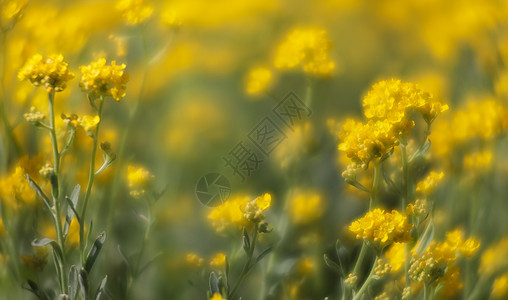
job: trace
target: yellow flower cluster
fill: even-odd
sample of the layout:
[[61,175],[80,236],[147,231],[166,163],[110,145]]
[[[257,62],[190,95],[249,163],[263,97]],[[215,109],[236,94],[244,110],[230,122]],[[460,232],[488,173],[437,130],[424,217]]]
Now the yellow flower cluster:
[[121,0],[117,2],[116,8],[121,12],[127,23],[133,25],[141,23],[148,19],[152,14],[154,9],[143,0]]
[[80,84],[81,89],[89,95],[95,98],[101,96],[105,97],[109,96],[113,97],[116,101],[120,101],[125,96],[126,84],[130,78],[124,70],[126,68],[126,64],[117,65],[115,61],[111,61],[111,65],[107,66],[105,58],[99,58],[97,61],[85,66],[80,66],[80,70],[82,73]]
[[339,150],[344,151],[357,167],[366,167],[371,160],[382,156],[399,144],[399,140],[402,135],[408,134],[410,129],[414,127],[414,121],[410,119],[413,112],[419,112],[428,124],[432,123],[438,114],[447,110],[448,106],[432,99],[430,94],[421,90],[416,84],[403,82],[396,79],[377,82],[363,99],[364,114],[368,121],[364,123],[348,119],[338,137],[343,141],[339,145]]
[[506,299],[506,296],[508,296],[508,273],[503,273],[500,277],[496,278],[492,286],[491,298],[495,299]]
[[240,196],[232,198],[212,209],[207,218],[211,221],[213,227],[219,232],[232,225],[240,229],[240,228],[248,226],[249,224],[261,222],[265,217],[263,213],[271,204],[271,194],[265,193],[264,195],[256,197],[255,199],[251,199],[247,196]]
[[128,184],[130,191],[130,195],[136,198],[140,197],[144,194],[146,189],[149,188],[154,177],[149,171],[141,167],[136,167],[129,164],[127,175]]
[[272,77],[272,73],[269,68],[259,67],[251,70],[248,74],[246,86],[246,90],[248,94],[255,95],[260,94],[266,91],[271,83]]
[[[453,150],[461,147],[471,141],[478,140],[489,140],[506,131],[508,127],[508,123],[507,119],[508,111],[505,105],[494,99],[488,98],[480,101],[469,101],[464,108],[456,111],[451,118],[445,119],[441,119],[434,124],[434,128],[430,137],[433,144],[432,151],[441,158],[448,158]],[[453,131],[453,136],[448,133]]]
[[188,253],[186,256],[186,263],[195,268],[200,268],[203,264],[203,258],[199,257],[197,254],[193,253]]
[[307,29],[296,29],[291,32],[282,43],[278,46],[274,62],[275,67],[279,69],[291,69],[302,68],[305,73],[318,76],[330,76],[335,69],[335,63],[329,57],[329,53],[331,49],[331,44],[326,31],[322,29],[309,28]]
[[483,172],[487,170],[492,166],[493,158],[493,152],[490,150],[482,150],[484,151],[469,154],[464,157],[463,162],[465,169],[469,171],[474,174],[478,172]]
[[386,212],[383,210],[378,208],[368,212],[361,218],[352,222],[348,229],[355,235],[357,239],[363,239],[371,242],[374,247],[378,249],[382,249],[395,242],[405,242],[411,240],[410,231],[413,226],[409,224],[405,215],[395,210],[391,212]]
[[63,59],[63,55],[52,55],[45,59],[40,54],[36,54],[30,59],[26,63],[21,69],[18,74],[19,81],[28,80],[36,87],[43,85],[48,92],[60,92],[65,89],[68,81],[74,78],[74,74],[68,69],[68,64]]
[[15,209],[19,207],[20,205],[25,204],[31,205],[35,203],[35,194],[34,190],[30,187],[29,183],[25,176],[25,172],[22,167],[19,166],[15,168],[13,173],[6,177],[0,179],[0,199],[2,199],[3,204],[7,206]]
[[324,212],[324,204],[321,198],[321,195],[315,192],[311,191],[297,191],[294,196],[290,199],[289,208],[289,215],[292,221],[296,224],[300,225],[309,224],[321,217]]
[[210,266],[218,269],[224,267],[226,259],[226,257],[224,253],[216,253],[215,255],[210,262]]
[[444,177],[444,173],[442,172],[438,173],[434,171],[431,171],[427,177],[421,181],[417,183],[416,191],[420,192],[424,195],[428,195],[432,194],[435,190],[438,184],[442,179]]
[[463,234],[461,230],[455,230],[455,231],[447,233],[445,241],[437,243],[433,240],[424,252],[420,256],[414,255],[412,261],[409,272],[410,277],[413,281],[430,283],[449,278],[456,269],[454,263],[460,256],[470,257],[476,253],[480,245],[478,241],[473,238],[470,238],[464,241],[462,237]]

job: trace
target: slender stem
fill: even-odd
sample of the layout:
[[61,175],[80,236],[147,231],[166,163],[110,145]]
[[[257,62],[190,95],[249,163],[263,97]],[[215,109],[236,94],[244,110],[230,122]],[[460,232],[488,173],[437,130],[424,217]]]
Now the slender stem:
[[375,272],[375,268],[377,267],[378,256],[377,255],[371,270],[367,278],[360,289],[359,290],[354,297],[353,300],[356,300],[361,299],[361,298],[373,279],[373,276]]
[[86,245],[84,243],[84,226],[86,223],[86,216],[87,208],[95,176],[95,161],[98,145],[98,137],[101,121],[102,123],[102,113],[104,101],[104,97],[101,96],[97,112],[99,117],[99,122],[96,127],[93,136],[93,145],[92,149],[90,166],[88,182],[86,192],[84,198],[84,202],[83,207],[80,218],[81,218],[83,224],[80,224],[80,247],[82,263],[84,264],[85,256],[85,249]]
[[250,246],[248,254],[248,258],[242,270],[239,278],[232,290],[229,294],[229,298],[233,299],[234,296],[237,290],[245,278],[245,277],[250,270],[251,266],[250,265],[252,261],[254,251],[256,244],[258,233],[259,226],[257,223],[254,228],[254,230],[252,238],[252,242]]
[[59,197],[60,182],[60,156],[58,148],[58,143],[56,134],[56,130],[54,114],[54,103],[55,91],[53,90],[48,93],[50,124],[50,134],[52,143],[54,162],[54,173],[57,179],[57,183],[56,186],[52,186],[52,193],[53,207],[54,211],[52,212],[56,229],[57,241],[62,251],[62,259],[59,272],[61,289],[63,294],[67,294],[68,292],[67,278],[65,270],[66,270],[65,265],[66,265],[65,258],[65,239],[64,239],[61,221],[61,213]]
[[[402,161],[403,175],[403,191],[404,195],[402,196],[401,211],[405,211],[406,207],[408,204],[411,192],[410,176],[409,171],[409,165],[407,152],[406,145],[402,142],[400,146],[401,150]],[[405,282],[405,286],[408,287],[409,285],[409,263],[410,251],[408,242],[404,246],[404,262]]]

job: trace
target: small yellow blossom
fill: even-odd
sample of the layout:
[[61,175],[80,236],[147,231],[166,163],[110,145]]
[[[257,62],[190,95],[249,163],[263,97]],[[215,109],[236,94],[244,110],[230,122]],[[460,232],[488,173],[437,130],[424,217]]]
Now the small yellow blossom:
[[29,184],[28,180],[26,179],[25,172],[21,166],[17,166],[14,171],[8,176],[0,179],[0,198],[5,205],[12,208],[17,209],[23,204],[33,205],[36,200],[35,196],[36,196],[35,192]]
[[503,273],[500,277],[496,278],[492,286],[491,297],[494,299],[505,299],[508,294],[508,273]]
[[375,268],[375,274],[379,276],[383,276],[387,274],[391,271],[392,268],[390,264],[386,262],[382,259],[378,259],[377,264],[377,265]]
[[197,268],[201,268],[203,264],[203,258],[199,257],[197,254],[193,253],[188,253],[186,256],[186,262],[192,267]]
[[265,193],[264,195],[256,197],[255,199],[250,201],[245,205],[244,216],[247,221],[254,223],[258,223],[265,219],[265,217],[263,213],[266,209],[270,207],[271,203],[271,194]]
[[144,194],[146,189],[149,188],[154,177],[149,171],[141,167],[137,167],[130,165],[128,167],[127,177],[128,185],[130,190],[130,194],[134,197],[138,197]]
[[272,79],[272,73],[269,68],[259,67],[251,70],[248,75],[246,85],[246,90],[248,94],[254,95],[261,94],[268,89]]
[[329,56],[331,49],[331,42],[328,37],[326,31],[322,29],[310,28],[304,29],[296,29],[289,33],[285,40],[278,46],[274,62],[275,67],[279,69],[289,69],[302,68],[305,73],[317,76],[330,76],[335,69],[335,62],[331,60]]
[[84,117],[79,118],[79,123],[82,128],[89,134],[91,134],[94,129],[95,131],[95,129],[100,122],[100,117],[97,115],[93,116],[87,115],[82,116]]
[[405,243],[400,243],[396,242],[391,245],[385,253],[385,256],[391,266],[391,271],[394,272],[401,270],[404,265],[405,261]]
[[367,240],[373,244],[376,248],[381,249],[395,242],[405,242],[410,240],[411,238],[409,231],[412,229],[412,225],[407,222],[407,217],[395,210],[391,212],[386,212],[383,210],[378,208],[368,212],[361,218],[355,221],[349,226],[349,230],[359,239]]
[[224,299],[220,293],[214,293],[214,295],[209,299],[212,300],[222,300]]
[[226,259],[226,255],[223,253],[216,253],[212,260],[210,262],[210,266],[218,269],[224,267]]
[[493,154],[492,150],[483,150],[485,151],[475,153],[465,156],[463,160],[464,168],[468,171],[476,173],[488,170],[492,166]]
[[39,170],[39,174],[43,177],[48,178],[54,173],[54,168],[52,164],[47,163]]
[[80,66],[80,70],[82,74],[80,85],[81,89],[89,95],[95,98],[100,96],[105,97],[110,96],[119,102],[125,95],[126,85],[129,79],[129,75],[123,70],[126,68],[126,64],[117,65],[116,61],[112,61],[110,66],[106,66],[106,58],[99,58],[97,61],[85,66]]
[[349,286],[350,288],[354,288],[355,287],[358,280],[358,276],[352,273],[350,273],[345,280],[345,284]]
[[147,4],[145,0],[119,0],[117,3],[116,8],[121,12],[127,23],[133,25],[141,23],[150,18],[152,14],[154,9],[151,5]]
[[33,106],[32,106],[29,113],[25,113],[24,116],[25,120],[30,123],[35,124],[37,124],[44,120],[46,116],[42,113],[36,110],[37,109]]
[[504,259],[500,259],[508,256],[508,237],[506,237],[495,243],[494,243],[485,250],[481,256],[480,263],[478,270],[479,274],[484,275],[492,275],[498,271],[508,267],[508,260]]
[[297,263],[296,268],[297,272],[302,275],[309,275],[313,273],[315,268],[315,264],[314,260],[310,257],[304,257],[300,259],[299,259]]
[[325,207],[320,194],[310,191],[297,191],[294,195],[290,200],[289,205],[289,215],[292,221],[296,224],[302,225],[311,223],[323,215]]
[[36,54],[22,67],[18,74],[19,81],[28,80],[36,87],[43,85],[48,92],[60,92],[65,89],[68,81],[74,78],[74,74],[68,69],[68,64],[62,59],[64,59],[62,55],[52,55],[45,59],[40,54]]
[[438,173],[434,171],[431,171],[428,176],[417,184],[416,191],[417,191],[425,195],[429,195],[433,193],[435,190],[438,184],[442,179],[444,177],[444,173],[442,172]]

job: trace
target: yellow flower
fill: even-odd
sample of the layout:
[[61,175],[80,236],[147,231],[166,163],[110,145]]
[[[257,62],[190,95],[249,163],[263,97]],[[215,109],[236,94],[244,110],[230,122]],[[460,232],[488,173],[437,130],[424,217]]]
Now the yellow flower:
[[208,218],[211,222],[213,226],[219,232],[224,230],[227,226],[233,225],[239,229],[247,225],[247,221],[245,220],[243,211],[246,205],[250,199],[248,196],[238,196],[229,199],[220,205],[212,209],[208,216]]
[[480,260],[480,265],[478,269],[479,274],[484,275],[489,275],[493,274],[498,271],[508,267],[508,260],[504,259],[500,259],[508,256],[508,237],[506,237],[488,247],[483,253]]
[[298,260],[296,267],[296,271],[301,275],[309,275],[313,273],[315,269],[315,264],[314,260],[310,257],[303,257]]
[[416,190],[424,195],[428,195],[432,194],[435,190],[437,186],[437,184],[441,181],[444,176],[443,172],[438,173],[434,171],[431,171],[427,177],[423,180],[419,182],[418,182]]
[[395,242],[405,242],[410,240],[411,238],[409,231],[413,226],[407,222],[407,217],[395,210],[391,212],[386,212],[383,210],[378,208],[368,212],[360,219],[356,220],[349,226],[349,230],[356,235],[356,238],[366,240],[372,243],[375,248],[382,249]]
[[129,79],[129,75],[124,71],[126,64],[116,65],[116,61],[112,61],[110,66],[106,66],[106,58],[99,58],[97,61],[85,66],[80,66],[80,70],[82,74],[80,86],[83,91],[95,98],[100,96],[105,97],[109,96],[113,97],[116,101],[120,101],[125,96],[126,84]]
[[26,204],[31,205],[35,204],[36,196],[34,191],[27,180],[25,174],[25,170],[21,166],[17,166],[12,174],[6,177],[0,179],[0,198],[6,206],[15,209],[19,208],[22,204]]
[[149,171],[141,167],[135,167],[129,164],[127,175],[128,185],[130,190],[130,194],[134,197],[138,197],[144,194],[146,189],[149,188],[154,177]]
[[202,267],[203,263],[204,260],[196,254],[194,253],[188,253],[186,256],[186,261],[191,267],[198,268]]
[[116,8],[121,12],[127,23],[133,25],[141,23],[150,18],[153,12],[153,7],[149,5],[143,0],[121,0],[117,2]]
[[226,259],[226,255],[223,253],[216,253],[212,260],[210,262],[210,266],[218,269],[224,267]]
[[22,67],[18,74],[18,78],[20,81],[29,80],[33,85],[37,87],[41,85],[45,87],[48,93],[51,92],[60,92],[65,89],[68,81],[74,78],[74,74],[68,69],[68,64],[63,61],[63,55],[52,55],[45,59],[40,54],[36,54]]
[[262,67],[258,67],[253,69],[249,72],[247,80],[246,89],[247,93],[253,95],[262,94],[268,89],[272,79],[272,72],[267,68]]
[[496,278],[492,286],[491,297],[494,299],[505,299],[508,294],[508,273],[503,273],[500,277]]
[[271,203],[271,196],[269,193],[265,193],[264,195],[256,197],[256,199],[255,200],[258,208],[264,211],[265,210],[270,207]]
[[265,216],[264,217],[263,211],[270,207],[271,203],[271,194],[265,193],[264,195],[256,197],[256,198],[250,201],[245,205],[244,212],[244,216],[247,221],[254,223],[258,223],[263,220],[264,220]]
[[391,271],[394,272],[401,270],[404,265],[405,261],[405,244],[396,242],[391,245],[385,253],[385,256],[389,262],[391,266]]
[[214,293],[214,295],[209,299],[212,300],[222,300],[224,299],[220,293]]
[[289,208],[289,215],[292,221],[296,224],[302,225],[311,223],[321,217],[324,211],[324,204],[320,194],[310,191],[297,191],[294,196],[290,199]]
[[314,28],[307,28],[303,29],[294,29],[277,48],[274,64],[277,69],[289,69],[302,68],[305,73],[318,76],[330,76],[335,69],[335,62],[328,57],[331,50],[331,43],[325,30]]
[[22,256],[20,257],[25,266],[37,272],[41,272],[44,268],[48,261],[47,257],[48,255],[47,249],[44,245],[44,247],[35,247],[35,253],[32,255],[26,256]]
[[475,173],[485,171],[491,167],[493,158],[493,152],[490,150],[485,150],[483,151],[470,154],[464,157],[463,161],[464,165],[464,168],[468,171]]
[[82,128],[88,133],[91,133],[96,128],[100,121],[100,117],[97,115],[95,116],[85,115],[79,119],[79,123]]
[[1,238],[6,235],[6,232],[5,227],[3,221],[3,220],[0,216],[0,238]]

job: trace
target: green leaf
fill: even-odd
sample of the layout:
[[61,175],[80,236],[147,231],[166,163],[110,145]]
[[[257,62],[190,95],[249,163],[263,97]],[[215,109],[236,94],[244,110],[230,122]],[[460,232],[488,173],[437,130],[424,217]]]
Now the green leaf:
[[260,261],[268,254],[273,250],[273,247],[269,247],[260,254],[257,257],[255,263],[258,263]]
[[78,202],[80,190],[80,186],[81,185],[77,184],[74,189],[72,193],[70,198],[66,196],[65,198],[67,202],[68,206],[65,223],[64,222],[63,234],[64,232],[64,237],[67,237],[70,225],[74,216],[75,215],[78,221],[79,222],[80,222],[78,213],[77,213],[76,209]]
[[209,287],[211,294],[212,295],[216,293],[220,293],[219,285],[219,281],[217,275],[213,272],[210,273],[209,282]]
[[323,256],[325,263],[330,269],[338,274],[343,277],[344,277],[344,274],[340,266],[329,258],[325,253]]
[[228,256],[225,256],[225,276],[226,286],[226,290],[229,290],[229,270],[230,266],[229,265],[229,261]]
[[52,247],[55,257],[57,258],[59,263],[61,263],[63,259],[63,254],[62,250],[56,241],[53,240],[48,238],[45,238],[41,239],[36,239],[32,241],[32,246],[37,247],[41,247],[49,245]]
[[52,207],[51,203],[49,199],[44,193],[40,187],[33,181],[29,175],[30,174],[26,174],[27,180],[28,180],[30,185],[36,192],[43,201],[49,210],[52,212],[51,207]]
[[106,236],[105,232],[102,232],[97,238],[92,246],[92,247],[88,253],[85,264],[85,271],[90,272],[97,258],[104,243],[105,242]]
[[48,300],[48,298],[45,293],[41,290],[40,290],[38,286],[35,282],[31,280],[27,280],[28,287],[22,287],[25,289],[33,293],[38,299],[43,300]]
[[415,251],[415,252],[419,257],[424,252],[433,239],[434,235],[434,227],[432,222],[429,222],[423,234],[419,240],[418,239],[417,247]]
[[88,277],[87,272],[85,269],[81,268],[78,279],[79,279],[79,283],[80,287],[79,292],[80,290],[80,295],[81,299],[88,299]]
[[117,249],[122,259],[126,264],[130,274],[132,275],[130,276],[134,276],[133,269],[132,271],[131,265],[129,259],[126,254],[122,250],[120,245],[117,245]]
[[105,293],[105,289],[107,282],[107,278],[108,280],[107,274],[101,282],[96,292],[94,299],[96,300],[100,300],[101,296]]
[[77,297],[79,289],[78,271],[77,266],[73,265],[72,265],[70,269],[69,276],[69,281],[68,285],[69,289],[69,295],[71,300],[77,300]]

